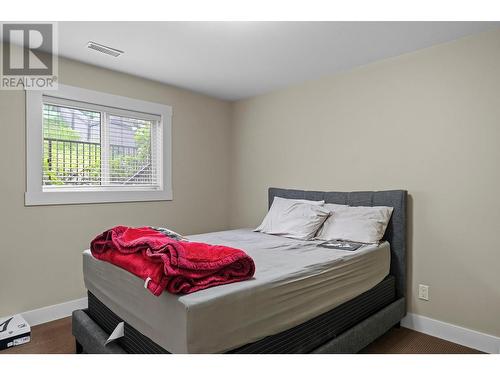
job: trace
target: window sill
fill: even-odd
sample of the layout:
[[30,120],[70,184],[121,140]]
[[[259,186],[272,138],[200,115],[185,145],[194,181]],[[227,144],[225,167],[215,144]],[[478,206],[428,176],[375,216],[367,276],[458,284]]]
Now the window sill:
[[135,202],[152,201],[167,201],[172,200],[172,191],[162,190],[164,191],[154,191],[149,190],[145,191],[89,191],[85,192],[79,191],[72,192],[68,191],[51,191],[29,192],[25,192],[25,206],[51,205],[87,204],[102,203]]

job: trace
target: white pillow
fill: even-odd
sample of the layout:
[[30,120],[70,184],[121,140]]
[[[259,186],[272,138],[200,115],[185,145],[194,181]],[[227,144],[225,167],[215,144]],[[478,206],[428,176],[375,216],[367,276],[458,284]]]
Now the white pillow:
[[280,235],[292,238],[304,240],[309,240],[313,238],[319,228],[328,217],[330,215],[330,211],[322,206],[324,202],[320,201],[310,201],[287,199],[275,197],[273,201],[272,205],[260,226],[254,230],[269,234]]
[[330,210],[330,211],[333,215],[337,210],[342,210],[342,209],[350,207],[349,205],[335,204],[331,203],[327,203],[323,205],[325,206],[324,207]]
[[324,207],[332,211],[332,215],[327,219],[315,238],[323,240],[331,240],[335,239],[366,243],[378,243],[383,237],[392,213],[393,209],[392,207],[379,206],[369,207],[360,206],[356,207],[340,205],[336,205],[326,204]]
[[[315,205],[317,205],[321,206],[325,204],[325,202],[324,200],[316,201],[301,199],[290,199],[278,197],[273,198],[275,199],[297,202],[301,203],[305,203]],[[274,204],[274,199],[273,202]]]

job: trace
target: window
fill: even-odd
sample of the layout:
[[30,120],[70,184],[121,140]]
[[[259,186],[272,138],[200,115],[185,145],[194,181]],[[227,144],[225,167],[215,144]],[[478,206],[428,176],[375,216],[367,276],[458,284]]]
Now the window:
[[171,200],[170,143],[171,108],[167,106],[60,85],[57,92],[27,92],[27,183],[26,205],[49,204],[88,203],[153,200]]
[[65,103],[46,96],[43,100],[43,190],[72,187],[119,186],[140,186],[156,188],[159,186],[157,168],[158,130],[159,119],[150,116],[146,117],[142,114],[129,112],[125,115],[113,115],[113,109],[102,107],[99,111],[91,109],[82,102]]

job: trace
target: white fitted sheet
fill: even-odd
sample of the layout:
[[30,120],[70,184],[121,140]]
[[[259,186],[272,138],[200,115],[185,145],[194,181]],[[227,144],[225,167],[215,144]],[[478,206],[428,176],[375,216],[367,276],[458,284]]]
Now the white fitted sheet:
[[172,353],[214,353],[223,352],[286,330],[326,312],[372,288],[388,275],[390,266],[390,249],[387,241],[377,245],[367,245],[353,252],[330,249],[317,246],[320,241],[304,241],[254,232],[250,229],[233,230],[188,236],[194,241],[231,246],[242,249],[254,259],[256,266],[255,277],[250,280],[215,287],[182,296],[164,293],[157,298],[143,287],[144,281],[126,271],[111,264],[94,259],[88,249],[83,255],[84,286],[115,313],[140,332]]

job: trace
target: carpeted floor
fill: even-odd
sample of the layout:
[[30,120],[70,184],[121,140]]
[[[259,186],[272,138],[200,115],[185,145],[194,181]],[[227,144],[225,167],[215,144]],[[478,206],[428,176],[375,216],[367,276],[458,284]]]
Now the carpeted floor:
[[[481,353],[475,350],[414,331],[404,328],[394,328],[364,349],[360,353],[373,354],[466,354]],[[27,344],[1,351],[0,354],[34,354],[75,353],[75,347],[74,339],[71,333],[71,318],[65,318],[56,321],[36,326],[32,328],[32,341]]]
[[418,332],[405,328],[394,328],[365,348],[360,352],[366,354],[481,354],[482,352],[444,340]]

